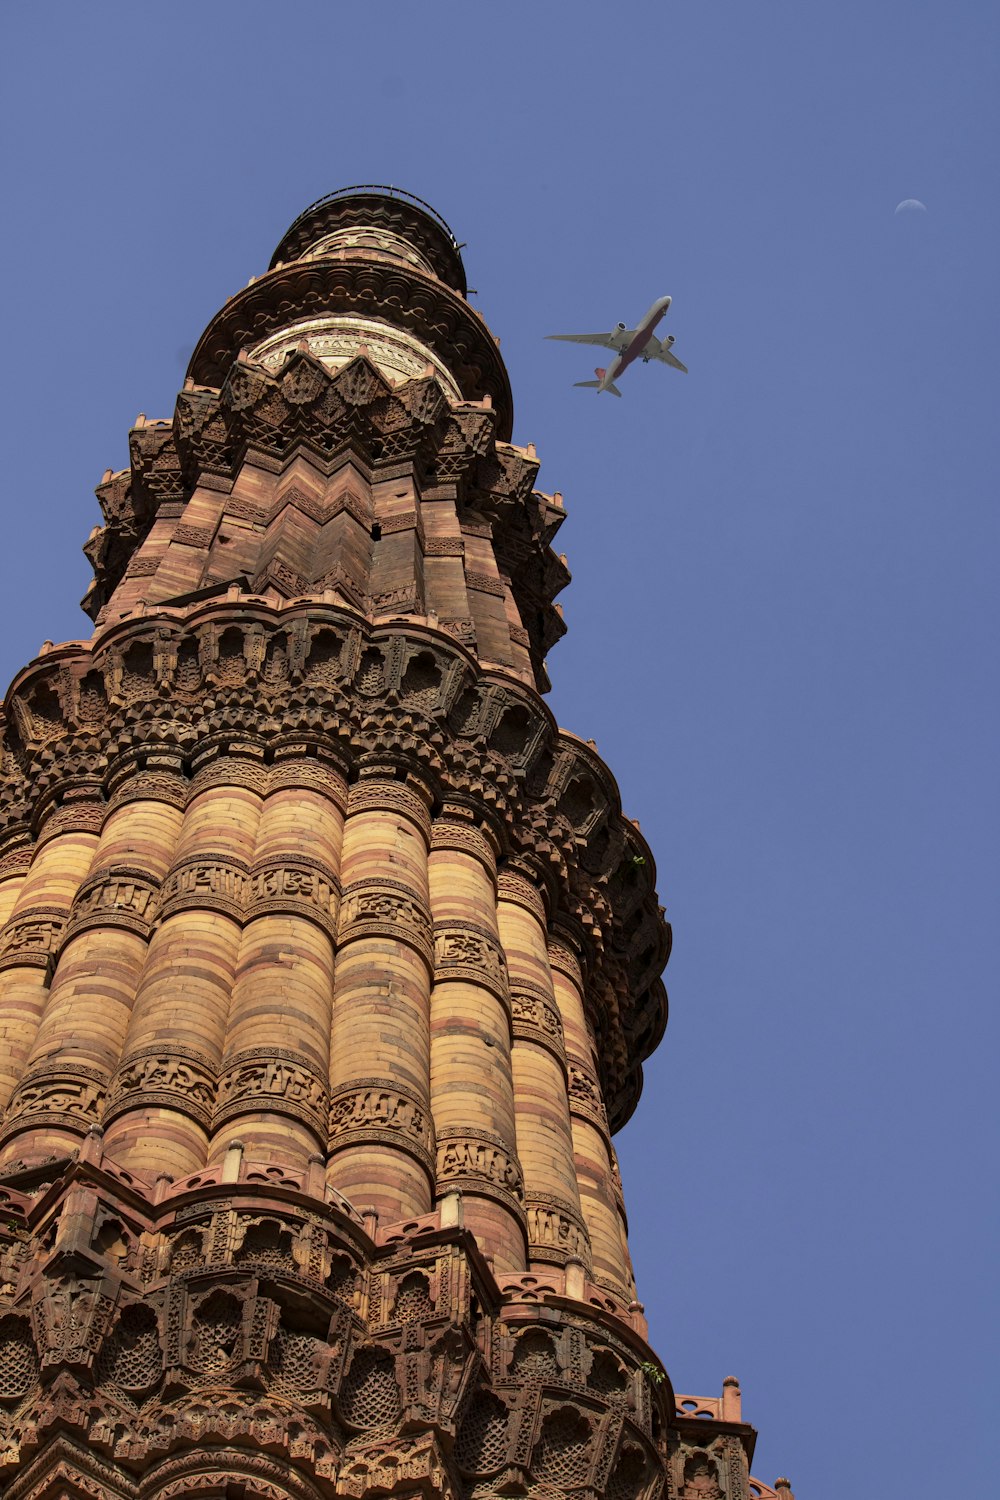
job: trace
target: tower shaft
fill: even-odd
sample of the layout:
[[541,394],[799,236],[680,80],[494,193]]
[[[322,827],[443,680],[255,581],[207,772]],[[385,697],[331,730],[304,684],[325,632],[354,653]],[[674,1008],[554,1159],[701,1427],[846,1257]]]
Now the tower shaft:
[[[295,221],[268,272],[223,307],[199,342],[171,422],[136,422],[128,466],[98,488],[106,524],[90,538],[92,639],[51,648],[18,675],[6,699],[0,863],[0,1459],[12,1496],[453,1496],[555,1492],[654,1500],[672,1461],[679,1494],[691,1444],[667,1442],[675,1408],[635,1294],[612,1132],[635,1108],[643,1062],[663,1033],[669,933],[655,899],[652,858],[594,749],[558,728],[544,703],[546,653],[564,629],[553,598],[569,576],[550,544],[564,516],[560,498],[537,492],[535,453],[511,445],[510,388],[492,336],[465,300],[464,268],[448,227],[416,199],[368,189],[332,195]],[[730,1410],[711,1430],[731,1460],[724,1494],[743,1500],[752,1434]]]

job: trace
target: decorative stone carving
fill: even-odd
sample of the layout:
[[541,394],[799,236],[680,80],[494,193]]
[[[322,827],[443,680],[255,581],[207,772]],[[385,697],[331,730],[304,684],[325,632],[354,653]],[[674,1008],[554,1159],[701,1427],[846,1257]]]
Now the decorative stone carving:
[[415,824],[429,841],[431,828],[430,816],[425,800],[409,788],[399,783],[372,778],[359,781],[351,787],[348,808],[349,814],[368,811],[386,811],[401,814]]
[[481,1391],[473,1398],[459,1426],[455,1449],[456,1459],[461,1470],[470,1475],[488,1475],[499,1471],[507,1460],[509,1414],[508,1409],[499,1397],[488,1391]]
[[497,1197],[520,1210],[524,1200],[523,1178],[520,1165],[513,1153],[500,1138],[489,1132],[471,1130],[463,1133],[450,1132],[439,1135],[437,1146],[437,1178],[444,1191],[453,1187]]
[[743,1448],[738,1438],[731,1436],[723,1438],[723,1450],[725,1461],[728,1490],[727,1500],[747,1500],[748,1490],[748,1464]]
[[581,1216],[570,1204],[556,1200],[527,1199],[526,1212],[530,1260],[564,1265],[569,1258],[577,1258],[589,1266],[591,1255],[590,1240]]
[[486,929],[472,923],[435,923],[434,941],[435,981],[440,983],[452,980],[476,984],[488,989],[506,1005],[508,1004],[506,959],[498,939]]
[[505,869],[500,871],[498,878],[498,891],[499,899],[521,905],[535,916],[544,927],[547,916],[544,899],[539,889],[524,876],[515,871]]
[[114,1298],[103,1294],[98,1282],[79,1282],[75,1277],[65,1275],[37,1285],[32,1309],[35,1332],[42,1368],[60,1365],[89,1365],[106,1337],[114,1307]]
[[370,1078],[357,1080],[333,1093],[329,1113],[330,1150],[349,1144],[368,1142],[390,1144],[406,1150],[432,1172],[434,1143],[432,1120],[426,1104],[401,1091],[396,1083]]
[[23,912],[7,923],[0,933],[0,970],[13,967],[35,967],[51,971],[56,952],[61,943],[66,921],[66,911],[55,907],[37,907],[31,910]]
[[109,813],[128,803],[136,801],[159,801],[179,809],[184,807],[188,793],[188,784],[183,775],[149,771],[135,772],[117,786],[109,798],[108,807]]
[[392,1321],[406,1325],[422,1321],[434,1314],[434,1301],[431,1297],[427,1275],[420,1271],[413,1271],[402,1277],[397,1286],[392,1306]]
[[[724,1493],[719,1484],[719,1473],[717,1465],[705,1452],[698,1452],[687,1459],[684,1465],[683,1480],[679,1500],[725,1500]],[[742,1500],[738,1490],[733,1500]]]
[[39,1371],[39,1363],[30,1322],[26,1317],[10,1314],[0,1317],[0,1412],[10,1403],[18,1403],[33,1390],[37,1382]]
[[130,1108],[153,1105],[180,1110],[208,1130],[215,1097],[215,1074],[204,1058],[182,1046],[173,1045],[168,1049],[147,1048],[131,1056],[120,1067],[111,1086],[103,1115],[105,1125]]
[[339,942],[341,946],[357,937],[382,937],[407,942],[432,966],[433,962],[432,936],[433,930],[429,914],[415,898],[410,888],[398,882],[373,878],[352,883],[345,889],[340,909]]
[[458,1500],[459,1493],[434,1438],[429,1435],[364,1448],[350,1455],[345,1462],[338,1483],[338,1493],[360,1500],[367,1495],[387,1493],[393,1485],[413,1485],[412,1489],[399,1492],[411,1497],[438,1497],[442,1500]]
[[157,1319],[153,1308],[140,1303],[131,1303],[124,1307],[110,1336],[103,1345],[96,1371],[99,1382],[106,1382],[134,1400],[152,1392],[163,1374],[163,1355]]
[[482,829],[457,822],[451,819],[439,819],[433,823],[431,843],[432,850],[452,850],[471,855],[483,864],[492,878],[496,878],[496,854],[489,838]]
[[540,989],[530,988],[520,979],[511,989],[511,1002],[514,1039],[531,1042],[543,1046],[554,1054],[565,1067],[565,1045],[562,1021],[554,999]]
[[532,1456],[532,1468],[538,1478],[557,1485],[562,1489],[586,1483],[591,1464],[593,1437],[592,1425],[574,1405],[550,1406],[542,1421],[539,1437]]
[[269,861],[266,865],[254,866],[245,889],[245,919],[249,920],[270,912],[304,916],[318,923],[331,938],[335,938],[340,885],[336,877],[317,861],[306,859],[290,860],[283,858]]
[[28,1074],[17,1087],[8,1106],[5,1123],[0,1135],[3,1140],[29,1127],[53,1126],[77,1131],[81,1134],[98,1121],[105,1093],[106,1077],[98,1070],[75,1063],[55,1063],[41,1067]]
[[74,901],[66,931],[67,938],[91,926],[119,927],[145,937],[150,932],[158,886],[144,870],[120,866],[106,869],[88,878],[79,889]]
[[569,1081],[569,1100],[571,1112],[576,1113],[598,1125],[605,1132],[609,1131],[607,1116],[599,1084],[592,1074],[582,1066],[571,1062],[568,1069]]
[[488,594],[502,599],[506,591],[503,582],[499,579],[483,573],[470,570],[467,568],[465,574],[466,584],[469,589]]
[[445,366],[428,348],[385,324],[368,319],[332,315],[324,318],[304,320],[264,341],[253,350],[251,357],[270,371],[276,371],[290,352],[305,345],[313,356],[332,369],[338,369],[357,356],[362,345],[383,374],[394,383],[420,378],[429,362],[433,363],[436,378],[454,401],[460,399],[459,392]]
[[465,545],[463,537],[449,537],[427,537],[424,542],[424,552],[426,557],[445,557],[450,556],[463,557],[465,552]]
[[257,1047],[239,1052],[225,1061],[220,1072],[216,1093],[214,1128],[239,1115],[264,1110],[292,1116],[313,1128],[321,1140],[325,1137],[327,1094],[326,1083],[317,1076],[314,1063],[296,1053],[279,1047]]
[[340,1407],[347,1422],[357,1429],[372,1432],[391,1430],[397,1423],[401,1405],[401,1396],[395,1372],[395,1361],[389,1352],[377,1346],[367,1345],[356,1350],[340,1394]]
[[186,860],[172,869],[164,880],[160,895],[159,917],[164,918],[183,910],[211,910],[238,919],[242,918],[249,885],[249,873],[245,864],[233,860],[220,852]]

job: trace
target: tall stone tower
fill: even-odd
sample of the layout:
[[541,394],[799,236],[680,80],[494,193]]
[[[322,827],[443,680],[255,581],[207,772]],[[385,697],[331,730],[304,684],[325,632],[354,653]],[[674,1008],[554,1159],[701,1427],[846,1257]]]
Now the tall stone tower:
[[513,446],[510,385],[494,339],[467,299],[463,263],[450,230],[427,205],[388,189],[337,192],[304,212],[281,241],[268,272],[226,303],[199,341],[171,421],[136,421],[127,471],[106,474],[98,492],[106,523],[90,537],[92,638],[48,648],[16,677],[4,704],[0,869],[0,1471],[9,1500],[332,1497],[608,1496],[612,1500],[748,1500],[753,1431],[741,1421],[735,1381],[713,1402],[674,1397],[636,1300],[612,1133],[636,1107],[644,1059],[663,1035],[669,933],[653,890],[653,860],[594,748],[557,727],[544,703],[547,652],[564,629],[554,598],[570,576],[551,544],[564,516],[560,497],[537,492],[535,453]]

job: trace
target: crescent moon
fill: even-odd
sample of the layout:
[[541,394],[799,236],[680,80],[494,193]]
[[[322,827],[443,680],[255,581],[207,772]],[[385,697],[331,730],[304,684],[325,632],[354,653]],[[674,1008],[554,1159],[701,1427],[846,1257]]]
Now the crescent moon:
[[925,204],[919,200],[914,198],[908,198],[898,203],[894,211],[895,216],[902,213],[919,212],[927,213],[927,209]]

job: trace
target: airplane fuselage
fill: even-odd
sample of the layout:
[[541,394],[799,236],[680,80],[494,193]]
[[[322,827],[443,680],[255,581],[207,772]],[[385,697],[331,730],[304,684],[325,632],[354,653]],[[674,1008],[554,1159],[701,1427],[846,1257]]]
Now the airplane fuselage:
[[654,302],[644,318],[637,327],[634,336],[626,347],[618,353],[611,363],[599,376],[598,391],[606,391],[633,361],[640,356],[654,330],[668,310],[672,300],[670,296],[665,296]]

